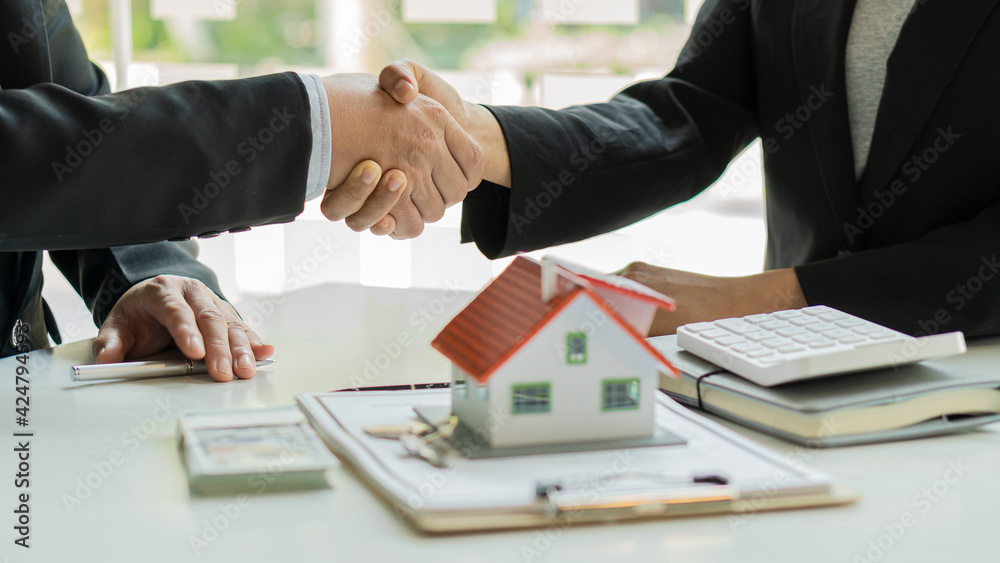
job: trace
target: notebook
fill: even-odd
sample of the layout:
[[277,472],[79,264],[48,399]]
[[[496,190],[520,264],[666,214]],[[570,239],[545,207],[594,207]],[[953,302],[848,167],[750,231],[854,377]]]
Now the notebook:
[[887,369],[839,375],[769,387],[758,386],[677,347],[675,335],[648,339],[650,343],[682,372],[680,379],[661,376],[660,387],[667,394],[682,403],[790,441],[815,447],[843,446],[932,436],[965,430],[1000,420],[1000,375],[980,373],[932,361]]
[[662,394],[657,394],[657,426],[681,439],[666,445],[484,458],[466,458],[457,451],[445,454],[444,468],[408,453],[400,441],[375,437],[364,431],[374,426],[407,424],[416,420],[415,409],[448,408],[452,397],[449,390],[402,391],[344,392],[298,395],[296,401],[325,443],[387,501],[388,508],[406,522],[425,532],[450,532],[659,517],[687,516],[717,513],[739,517],[749,512],[851,503],[857,496],[822,473],[802,466],[800,460],[783,457],[687,409]]

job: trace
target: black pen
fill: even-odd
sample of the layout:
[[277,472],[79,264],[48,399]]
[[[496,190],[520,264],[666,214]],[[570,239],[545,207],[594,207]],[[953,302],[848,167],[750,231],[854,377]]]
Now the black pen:
[[368,387],[346,388],[333,391],[335,392],[348,392],[371,391],[388,391],[411,390],[442,389],[450,388],[450,383],[444,382],[442,383],[403,384],[401,385],[375,386]]

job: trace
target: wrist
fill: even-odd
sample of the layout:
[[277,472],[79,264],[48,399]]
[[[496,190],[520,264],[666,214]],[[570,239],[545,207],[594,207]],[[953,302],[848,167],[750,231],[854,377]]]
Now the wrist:
[[484,154],[484,179],[499,185],[510,188],[511,184],[511,177],[510,160],[505,137],[499,123],[491,112],[484,106],[465,101],[467,119],[462,124],[481,147]]
[[808,306],[796,275],[794,269],[790,268],[771,270],[750,277],[752,281],[752,302],[757,304],[755,313],[769,313],[782,310],[797,309]]

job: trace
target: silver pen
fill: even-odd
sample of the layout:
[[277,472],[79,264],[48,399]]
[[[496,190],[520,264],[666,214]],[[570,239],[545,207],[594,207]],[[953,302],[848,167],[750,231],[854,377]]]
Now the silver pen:
[[[72,380],[77,381],[86,381],[120,379],[138,379],[171,376],[179,376],[208,373],[208,369],[204,361],[187,359],[189,360],[171,360],[145,361],[99,364],[93,364],[72,366]],[[272,358],[255,362],[258,368],[269,366],[276,362]]]

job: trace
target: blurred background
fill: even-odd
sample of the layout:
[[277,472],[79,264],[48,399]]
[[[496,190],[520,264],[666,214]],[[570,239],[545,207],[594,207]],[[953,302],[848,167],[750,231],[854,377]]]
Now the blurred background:
[[[120,87],[162,85],[185,80],[232,79],[290,70],[324,75],[341,72],[378,72],[387,62],[406,56],[440,71],[469,100],[486,104],[542,106],[552,108],[604,100],[634,81],[661,77],[672,67],[702,0],[67,0],[92,57]],[[473,245],[459,245],[459,205],[412,242],[376,237],[325,221],[313,201],[296,222],[200,241],[202,260],[214,268],[229,299],[239,304],[250,325],[267,316],[267,308],[287,292],[328,282],[403,288],[479,289],[510,260],[487,261]],[[694,199],[616,232],[546,251],[600,270],[613,271],[634,261],[725,276],[757,273],[762,270],[765,236],[760,146],[757,142],[736,159],[717,183]],[[84,304],[51,264],[46,265],[45,297],[53,307],[66,342],[94,336],[97,331]],[[130,37],[132,51],[126,75],[119,78],[112,43],[116,37]]]

